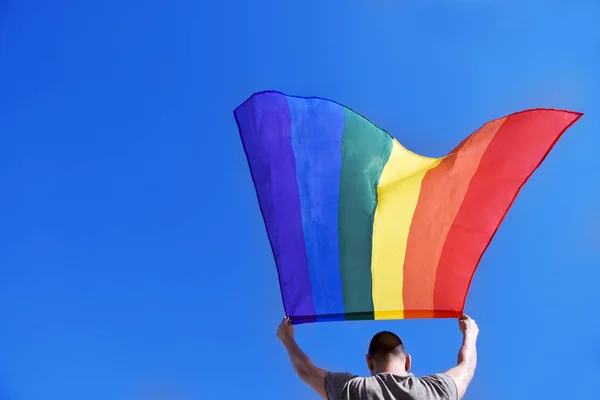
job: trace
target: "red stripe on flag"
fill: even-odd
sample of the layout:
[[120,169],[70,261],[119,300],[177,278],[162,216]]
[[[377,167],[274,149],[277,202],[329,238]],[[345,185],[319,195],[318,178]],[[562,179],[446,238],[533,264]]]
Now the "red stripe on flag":
[[471,280],[484,253],[521,188],[543,161],[554,145],[566,130],[580,118],[583,114],[565,111],[537,109],[522,112],[511,115],[496,134],[482,158],[478,168],[471,181],[464,200],[445,241],[437,271],[434,295],[434,305],[436,310],[453,310],[457,315],[463,312],[465,302]]

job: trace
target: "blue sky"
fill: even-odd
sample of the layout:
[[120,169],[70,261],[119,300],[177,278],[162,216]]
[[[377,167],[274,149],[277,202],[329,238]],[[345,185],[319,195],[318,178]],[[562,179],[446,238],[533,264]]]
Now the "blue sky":
[[[596,308],[600,300],[600,190],[596,173],[600,126],[600,3],[594,0],[433,0],[429,1],[355,0],[256,1],[243,2],[107,0],[103,3],[5,0],[0,3],[0,365],[0,400],[80,399],[316,399],[295,376],[274,333],[283,313],[275,269],[232,110],[254,92],[271,88],[295,95],[327,97],[348,105],[393,134],[409,149],[428,156],[442,156],[483,123],[512,112],[534,107],[566,108],[587,113],[564,137],[523,190],[482,261],[471,288],[466,309],[480,324],[480,366],[466,399],[547,398],[593,398],[598,392],[591,383],[600,381],[600,324]],[[312,324],[296,328],[298,341],[322,368],[366,374],[363,355],[372,334],[383,328],[399,332],[413,356],[416,375],[443,371],[454,364],[460,341],[455,320],[419,320]]]

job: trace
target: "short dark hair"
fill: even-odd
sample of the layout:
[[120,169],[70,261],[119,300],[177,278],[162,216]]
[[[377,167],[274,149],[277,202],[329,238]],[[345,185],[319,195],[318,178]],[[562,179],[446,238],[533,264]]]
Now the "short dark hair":
[[392,356],[400,357],[406,354],[402,340],[394,333],[387,331],[383,331],[374,335],[370,343],[368,353],[372,357],[378,359],[386,359]]

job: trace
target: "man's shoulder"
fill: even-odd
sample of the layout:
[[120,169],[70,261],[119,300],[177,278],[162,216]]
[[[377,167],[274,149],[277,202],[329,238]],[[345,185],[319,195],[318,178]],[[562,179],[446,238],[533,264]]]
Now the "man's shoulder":
[[420,382],[425,388],[429,396],[436,399],[450,399],[454,400],[458,398],[458,392],[456,384],[450,376],[444,373],[436,373],[418,378]]
[[419,378],[417,378],[421,381],[432,383],[439,384],[454,386],[455,386],[455,382],[454,381],[448,374],[442,373],[435,373],[437,374],[432,374],[423,376]]
[[341,393],[342,393],[349,382],[356,379],[360,379],[360,377],[356,375],[348,373],[342,372],[327,372],[325,375],[325,380],[324,384],[328,399],[333,399],[338,398]]
[[325,382],[336,386],[340,385],[344,385],[348,382],[352,380],[363,379],[361,376],[345,372],[327,372],[325,375]]

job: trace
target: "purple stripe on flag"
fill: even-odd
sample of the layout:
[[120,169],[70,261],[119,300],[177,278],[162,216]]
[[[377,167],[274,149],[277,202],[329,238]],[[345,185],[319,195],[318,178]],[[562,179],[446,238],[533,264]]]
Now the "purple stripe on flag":
[[307,318],[316,320],[308,267],[295,162],[291,138],[291,120],[288,102],[284,94],[265,92],[253,96],[240,106],[234,112],[249,165],[277,267],[284,306],[287,315],[294,322],[294,317],[308,323]]

